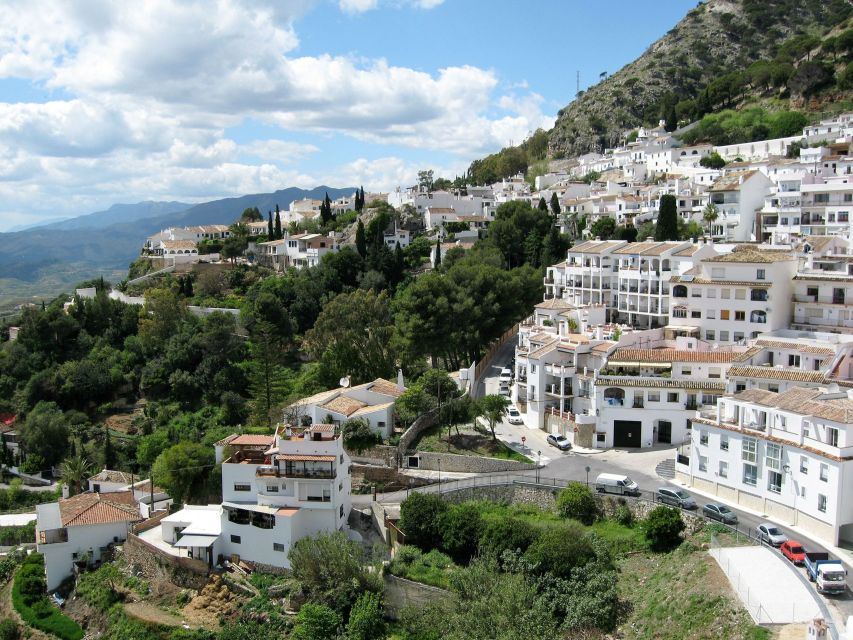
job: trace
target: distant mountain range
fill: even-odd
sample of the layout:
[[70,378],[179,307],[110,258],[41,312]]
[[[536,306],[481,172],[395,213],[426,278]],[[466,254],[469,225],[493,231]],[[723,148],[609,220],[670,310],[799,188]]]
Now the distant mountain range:
[[353,193],[355,188],[335,188],[320,186],[310,190],[291,187],[271,193],[254,194],[216,200],[195,205],[178,202],[160,202],[148,201],[135,204],[116,204],[106,210],[15,232],[0,233],[0,308],[35,299],[49,298],[69,289],[79,281],[100,276],[113,280],[123,277],[129,265],[137,256],[146,237],[171,226],[188,226],[204,224],[232,224],[246,208],[257,207],[265,214],[278,204],[281,209],[287,209],[292,201],[304,198],[322,199],[327,192],[332,199]]

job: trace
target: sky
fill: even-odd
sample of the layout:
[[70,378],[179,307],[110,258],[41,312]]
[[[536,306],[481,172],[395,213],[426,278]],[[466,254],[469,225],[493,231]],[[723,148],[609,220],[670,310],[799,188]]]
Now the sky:
[[0,5],[0,230],[105,209],[112,204],[154,200],[199,201],[297,187],[364,185],[365,191],[384,191],[413,184],[421,168],[449,178],[464,173],[471,161],[522,140],[537,128],[551,128],[558,110],[574,98],[578,70],[582,90],[636,58],[696,4],[696,0],[598,0],[298,0],[141,0],[137,2],[98,0],[4,0]]

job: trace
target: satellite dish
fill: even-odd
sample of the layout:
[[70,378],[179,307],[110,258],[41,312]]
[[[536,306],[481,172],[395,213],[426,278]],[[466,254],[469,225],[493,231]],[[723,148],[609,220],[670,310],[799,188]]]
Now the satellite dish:
[[340,386],[345,388],[350,386],[350,377],[348,376],[344,376],[346,377],[342,377],[339,381]]

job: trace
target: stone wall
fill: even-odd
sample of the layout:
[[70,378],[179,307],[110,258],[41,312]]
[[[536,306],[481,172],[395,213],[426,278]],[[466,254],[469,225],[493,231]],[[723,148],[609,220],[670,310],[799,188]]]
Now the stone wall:
[[439,588],[409,580],[388,574],[385,574],[384,582],[385,616],[393,620],[397,620],[402,609],[408,606],[423,606],[438,599],[449,597],[449,592]]
[[358,453],[348,451],[348,452],[353,463],[396,468],[398,459],[399,452],[398,447],[383,445],[378,445]]
[[[467,456],[454,454],[420,451],[415,454],[419,457],[419,469],[452,472],[482,473],[491,472],[531,470],[537,466],[532,463],[523,463],[518,461],[478,456]],[[408,466],[408,457],[403,459],[404,466]]]
[[404,433],[401,437],[397,447],[400,455],[405,456],[406,452],[411,448],[412,444],[423,431],[431,427],[435,424],[437,417],[437,409],[433,409],[418,417]]
[[182,588],[201,589],[207,583],[208,569],[204,562],[188,558],[172,556],[142,540],[134,534],[129,534],[122,548],[122,552],[126,561],[133,566],[135,571],[142,571],[145,576],[151,579],[162,580],[171,582]]

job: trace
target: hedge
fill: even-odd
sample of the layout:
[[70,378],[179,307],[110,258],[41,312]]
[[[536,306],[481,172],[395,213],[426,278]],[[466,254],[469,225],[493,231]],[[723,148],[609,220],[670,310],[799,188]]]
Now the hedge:
[[37,572],[44,576],[44,563],[42,554],[35,553],[28,556],[15,576],[12,591],[12,598],[13,606],[25,623],[34,628],[56,636],[64,640],[81,640],[84,634],[83,630],[75,621],[61,613],[49,600],[46,594],[42,594],[35,598],[27,597],[22,586],[27,579],[35,577]]

